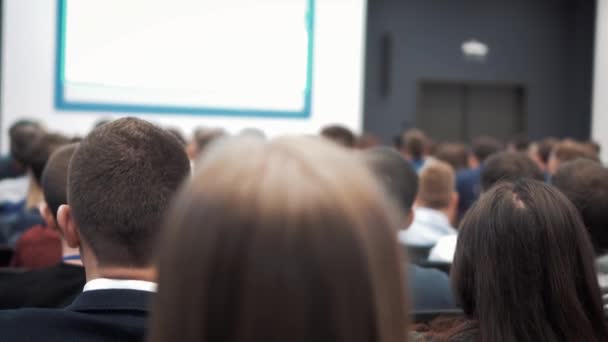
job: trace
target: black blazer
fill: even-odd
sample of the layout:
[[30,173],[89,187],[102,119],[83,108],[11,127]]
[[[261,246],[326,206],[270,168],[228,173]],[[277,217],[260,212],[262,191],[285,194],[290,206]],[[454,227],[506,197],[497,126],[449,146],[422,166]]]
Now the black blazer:
[[38,341],[51,342],[119,342],[144,341],[148,311],[148,307],[152,294],[144,291],[124,290],[98,290],[81,293],[73,303],[64,309],[28,309],[0,311],[0,342],[34,342]]
[[72,303],[77,296],[81,294],[83,288],[86,282],[84,267],[62,263],[53,267],[45,269],[26,272],[12,275],[0,281],[0,310],[7,309],[32,308],[62,308]]

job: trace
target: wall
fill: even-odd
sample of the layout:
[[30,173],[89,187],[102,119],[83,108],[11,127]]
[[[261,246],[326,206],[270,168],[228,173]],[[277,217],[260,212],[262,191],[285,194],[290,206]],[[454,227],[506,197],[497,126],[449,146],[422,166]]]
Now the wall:
[[[233,132],[249,127],[261,128],[270,136],[285,133],[315,133],[324,125],[339,122],[359,132],[362,125],[362,88],[363,80],[366,0],[332,0],[328,1],[317,1],[315,49],[314,62],[312,116],[308,119],[247,119],[216,117],[168,115],[140,115],[145,118],[166,125],[175,126],[188,133],[196,126],[202,125],[223,127]],[[53,103],[55,51],[56,10],[57,0],[3,0],[4,8],[2,51],[2,111],[3,151],[7,148],[6,130],[11,123],[20,118],[28,117],[44,121],[51,130],[57,130],[72,134],[85,134],[99,118],[109,116],[108,113],[86,113],[64,112],[55,110]]]
[[[550,135],[588,138],[590,125],[592,61],[593,57],[594,1],[578,0],[387,0],[369,1],[365,111],[364,130],[380,135],[387,142],[402,129],[415,125],[417,81],[421,79],[504,82],[524,85],[527,89],[528,134],[533,138]],[[382,37],[386,32],[392,36],[393,46],[390,93],[385,97],[380,94],[382,56],[380,48]],[[485,63],[472,63],[463,58],[460,48],[462,41],[475,38],[489,45],[490,55]]]
[[608,0],[598,0],[596,34],[595,65],[594,80],[592,130],[592,138],[603,145],[602,156],[604,161],[608,161]]

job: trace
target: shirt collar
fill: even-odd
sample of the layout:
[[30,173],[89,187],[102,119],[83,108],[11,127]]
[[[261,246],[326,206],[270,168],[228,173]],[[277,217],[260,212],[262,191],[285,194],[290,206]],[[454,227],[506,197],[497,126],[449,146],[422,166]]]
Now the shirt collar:
[[83,291],[84,292],[99,290],[121,289],[122,290],[134,290],[150,292],[157,292],[157,284],[153,282],[137,280],[129,280],[101,278],[97,278],[90,281],[85,284]]
[[423,207],[417,207],[415,210],[414,222],[415,221],[432,222],[439,225],[447,227],[451,227],[448,217],[442,212],[434,209]]

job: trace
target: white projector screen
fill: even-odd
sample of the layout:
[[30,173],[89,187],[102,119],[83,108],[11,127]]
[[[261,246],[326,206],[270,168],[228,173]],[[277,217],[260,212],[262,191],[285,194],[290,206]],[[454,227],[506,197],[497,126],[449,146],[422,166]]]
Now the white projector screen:
[[234,134],[246,128],[259,128],[270,137],[285,134],[315,134],[325,125],[340,123],[360,133],[362,124],[366,7],[366,0],[34,0],[4,0],[3,4],[1,109],[2,115],[2,151],[8,149],[7,129],[17,120],[24,118],[39,120],[48,126],[49,130],[78,135],[87,134],[98,119],[135,116],[166,126],[172,126],[189,135],[197,126],[221,127]]
[[59,17],[58,82],[58,108],[63,109],[79,109],[133,111],[156,111],[204,114],[306,117],[310,115],[310,100],[313,66],[314,0],[185,0],[181,1],[151,0],[61,0]]

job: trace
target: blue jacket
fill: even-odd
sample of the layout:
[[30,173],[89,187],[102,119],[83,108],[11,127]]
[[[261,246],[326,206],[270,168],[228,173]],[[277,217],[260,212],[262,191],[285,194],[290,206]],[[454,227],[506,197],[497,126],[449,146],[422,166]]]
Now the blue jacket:
[[415,312],[457,309],[453,297],[449,277],[444,273],[438,270],[424,268],[410,263],[408,266],[408,280],[411,296],[410,302],[412,306],[411,310]]

